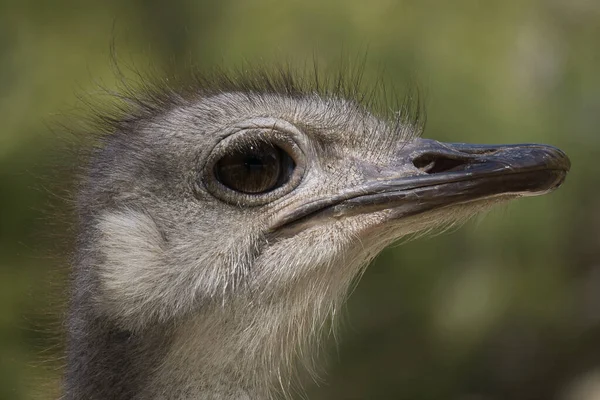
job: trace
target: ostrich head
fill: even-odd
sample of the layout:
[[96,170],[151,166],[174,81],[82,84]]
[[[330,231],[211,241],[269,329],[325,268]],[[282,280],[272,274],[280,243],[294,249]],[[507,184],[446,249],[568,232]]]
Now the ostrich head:
[[295,367],[310,367],[319,335],[335,316],[349,289],[372,258],[393,241],[409,234],[452,224],[500,202],[519,197],[547,193],[562,183],[569,168],[568,158],[556,148],[534,144],[497,146],[445,143],[419,138],[423,126],[407,106],[394,120],[374,116],[350,91],[324,90],[318,85],[301,84],[285,74],[247,79],[222,78],[198,83],[180,91],[169,89],[135,100],[135,108],[113,122],[110,134],[102,136],[93,151],[78,197],[80,227],[69,324],[69,349],[65,393],[68,399],[265,399],[285,394],[290,388]]

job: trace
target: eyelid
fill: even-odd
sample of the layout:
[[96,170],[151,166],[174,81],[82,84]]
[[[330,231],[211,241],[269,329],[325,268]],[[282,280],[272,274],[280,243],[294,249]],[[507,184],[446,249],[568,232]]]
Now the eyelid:
[[270,128],[260,128],[254,127],[249,129],[239,130],[233,134],[225,138],[214,147],[211,153],[208,157],[205,165],[205,169],[212,168],[215,162],[222,157],[232,148],[241,148],[254,143],[259,144],[259,142],[271,144],[289,153],[292,158],[296,155],[304,157],[304,153],[301,148],[295,140],[287,134]]

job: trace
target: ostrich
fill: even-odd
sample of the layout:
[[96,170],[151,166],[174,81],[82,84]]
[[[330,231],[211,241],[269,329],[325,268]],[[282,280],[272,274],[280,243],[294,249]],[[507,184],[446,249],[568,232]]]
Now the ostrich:
[[311,369],[322,331],[329,331],[348,292],[369,262],[385,247],[404,236],[455,223],[506,200],[550,192],[562,183],[571,165],[565,153],[551,146],[532,144],[498,146],[444,143],[419,137],[424,125],[418,109],[405,102],[391,119],[369,112],[369,96],[361,96],[356,86],[298,78],[287,72],[232,77],[221,73],[173,88],[161,84],[130,96],[120,95],[129,104],[118,118],[103,117],[108,134],[100,135],[83,173],[77,196],[78,234],[73,273],[64,392],[64,399],[155,399],[258,400],[287,397],[294,388],[296,369]]

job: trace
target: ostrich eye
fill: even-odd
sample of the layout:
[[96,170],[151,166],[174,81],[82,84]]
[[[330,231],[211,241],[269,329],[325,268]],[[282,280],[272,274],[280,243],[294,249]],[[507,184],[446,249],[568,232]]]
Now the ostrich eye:
[[230,189],[247,194],[258,194],[268,192],[277,188],[288,182],[295,167],[294,161],[284,150],[267,142],[259,142],[246,145],[235,149],[215,163],[214,173],[217,180]]
[[[217,143],[201,167],[199,179],[195,181],[193,188],[196,197],[204,199],[204,192],[226,203],[240,207],[251,207],[264,205],[276,201],[294,190],[302,181],[306,168],[306,156],[299,143],[303,142],[304,134],[287,122],[276,120],[269,120],[268,125],[262,120],[248,122],[249,127],[243,126]],[[278,124],[283,125],[282,129],[277,129]]]

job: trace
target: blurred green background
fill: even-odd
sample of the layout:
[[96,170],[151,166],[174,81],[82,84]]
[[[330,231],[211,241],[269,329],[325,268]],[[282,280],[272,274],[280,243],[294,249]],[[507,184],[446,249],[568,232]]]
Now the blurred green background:
[[330,342],[328,371],[323,381],[307,389],[309,399],[535,399],[600,400],[600,85],[600,4],[597,0],[411,1],[306,0],[300,1],[84,0],[23,1],[0,0],[0,399],[54,398],[59,385],[61,358],[61,327],[68,262],[70,217],[60,188],[69,188],[70,153],[64,153],[63,125],[75,125],[85,110],[77,96],[94,98],[99,86],[115,87],[109,47],[114,40],[117,55],[143,71],[151,67],[176,73],[178,68],[192,64],[201,68],[238,65],[244,60],[268,62],[285,57],[311,62],[314,54],[324,64],[338,60],[342,54],[363,54],[368,47],[367,77],[381,71],[400,86],[417,73],[420,87],[425,88],[428,120],[425,136],[441,140],[489,143],[512,142],[541,142],[555,145],[568,152],[574,165],[565,185],[553,195],[519,200],[453,232],[386,250],[369,270],[348,303],[337,346]]

